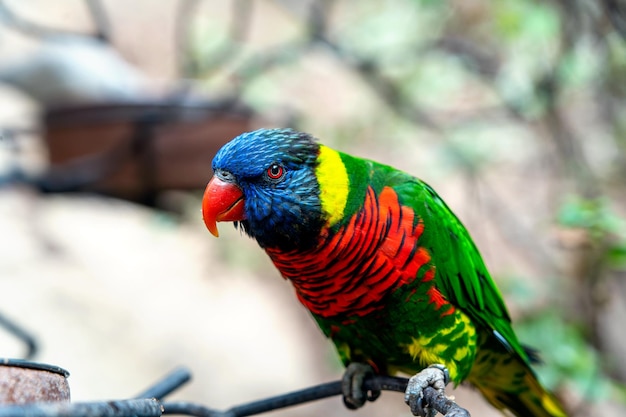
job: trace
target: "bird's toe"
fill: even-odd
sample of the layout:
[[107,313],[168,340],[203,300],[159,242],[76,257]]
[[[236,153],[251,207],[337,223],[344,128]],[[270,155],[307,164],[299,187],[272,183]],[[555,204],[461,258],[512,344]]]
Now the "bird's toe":
[[365,379],[369,376],[374,375],[374,370],[370,365],[355,362],[348,365],[342,379],[342,391],[344,404],[350,409],[356,409],[362,407],[366,401],[373,401],[380,396],[380,391],[369,391],[364,389],[363,384]]

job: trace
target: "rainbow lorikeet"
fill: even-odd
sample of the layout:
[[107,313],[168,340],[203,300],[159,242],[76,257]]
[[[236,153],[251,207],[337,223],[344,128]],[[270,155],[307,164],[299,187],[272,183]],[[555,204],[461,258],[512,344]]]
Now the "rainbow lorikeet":
[[205,224],[213,235],[218,236],[216,221],[232,221],[264,249],[284,278],[290,280],[301,303],[309,310],[324,334],[332,340],[347,370],[344,379],[344,402],[353,409],[372,397],[358,390],[358,384],[367,372],[416,374],[410,381],[405,397],[414,414],[429,413],[421,405],[421,390],[430,384],[441,391],[450,379],[455,385],[467,380],[477,388],[492,405],[521,417],[566,416],[560,404],[538,381],[530,365],[532,354],[520,344],[512,328],[509,314],[501,296],[467,230],[433,189],[421,180],[392,167],[339,152],[320,144],[310,135],[289,129],[260,129],[237,137],[222,147],[213,160],[214,174],[205,191],[202,207]]

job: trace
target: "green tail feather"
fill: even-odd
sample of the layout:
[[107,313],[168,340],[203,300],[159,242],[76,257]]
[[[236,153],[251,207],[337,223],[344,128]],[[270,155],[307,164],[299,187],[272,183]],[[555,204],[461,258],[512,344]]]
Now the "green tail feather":
[[526,379],[527,389],[522,391],[508,392],[490,387],[481,387],[479,383],[475,384],[489,402],[497,408],[509,410],[518,417],[566,417],[567,415],[560,405],[558,401],[553,395],[543,388],[529,370]]
[[[508,409],[515,415],[519,417],[566,417],[567,413],[563,409],[558,400],[547,390],[542,386],[528,362],[515,353],[510,351],[494,337],[488,333],[482,333],[481,347],[477,354],[475,362],[468,380],[477,388],[492,405],[499,409]],[[527,349],[531,360],[537,360],[537,352]]]

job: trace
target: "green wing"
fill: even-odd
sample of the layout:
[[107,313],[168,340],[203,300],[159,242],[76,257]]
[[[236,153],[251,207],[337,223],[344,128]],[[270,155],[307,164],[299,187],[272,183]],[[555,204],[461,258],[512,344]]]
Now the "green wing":
[[[465,228],[444,202],[430,186],[413,176],[389,166],[372,161],[352,157],[346,154],[341,154],[350,176],[351,189],[349,201],[362,203],[367,186],[372,186],[376,192],[380,192],[384,186],[391,186],[397,193],[401,204],[411,207],[425,226],[419,242],[430,251],[432,261],[436,269],[436,286],[449,301],[462,310],[479,326],[493,331],[493,335],[510,351],[517,353],[524,362],[528,363],[528,356],[512,329],[510,317],[501,295],[484,264],[479,252]],[[347,206],[345,218],[349,218],[359,207]]]
[[510,351],[517,353],[528,364],[528,356],[512,329],[510,317],[499,290],[490,275],[477,248],[466,229],[445,203],[429,185],[415,178],[405,176],[403,181],[399,182],[395,178],[393,187],[398,193],[401,203],[412,207],[425,224],[423,235],[420,240],[431,253],[432,260],[435,266],[437,287],[448,300],[461,309],[477,324],[494,331],[493,335]]

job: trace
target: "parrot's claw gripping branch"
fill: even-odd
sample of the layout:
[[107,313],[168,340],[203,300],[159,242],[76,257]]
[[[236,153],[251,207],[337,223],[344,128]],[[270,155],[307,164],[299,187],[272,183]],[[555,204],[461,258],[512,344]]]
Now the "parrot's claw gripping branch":
[[342,379],[342,388],[343,400],[346,407],[350,409],[356,409],[361,407],[368,401],[374,401],[380,396],[381,392],[380,390],[364,390],[364,382],[367,377],[372,377],[375,375],[374,370],[370,365],[357,362],[353,362],[348,365]]
[[355,362],[348,365],[341,381],[341,386],[344,404],[350,409],[356,409],[362,407],[368,401],[375,401],[384,389],[405,392],[405,401],[410,407],[414,415],[424,417],[434,417],[438,412],[451,417],[469,417],[469,413],[457,405],[445,396],[445,388],[450,381],[449,371],[444,365],[438,364],[431,365],[409,379],[407,383],[402,387],[386,385],[378,381],[402,381],[402,379],[375,375],[374,369],[368,364]]
[[450,380],[449,372],[445,366],[440,364],[433,364],[426,368],[409,379],[405,393],[405,401],[410,407],[411,411],[415,416],[428,417],[434,417],[437,412],[429,403],[425,401],[424,394],[424,390],[429,386],[435,389],[441,395],[445,396],[445,388]]

